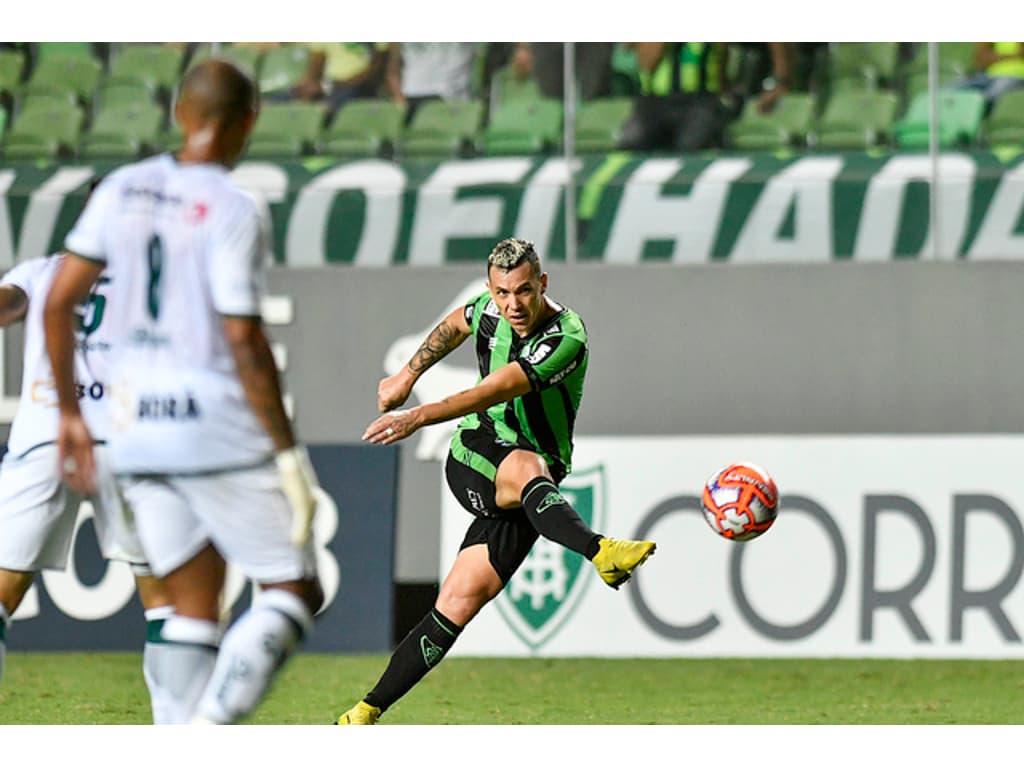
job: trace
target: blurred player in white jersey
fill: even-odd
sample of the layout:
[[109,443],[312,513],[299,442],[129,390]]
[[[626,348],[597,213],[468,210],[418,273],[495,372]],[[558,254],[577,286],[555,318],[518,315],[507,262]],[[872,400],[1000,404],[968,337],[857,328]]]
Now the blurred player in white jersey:
[[[81,502],[86,498],[67,487],[62,478],[57,453],[58,410],[52,372],[45,348],[43,313],[47,293],[63,256],[44,257],[20,262],[0,279],[0,327],[24,321],[24,343],[22,387],[18,409],[8,437],[7,452],[0,466],[0,612],[0,672],[2,676],[6,639],[9,623],[40,569],[65,570]],[[101,451],[109,431],[107,372],[110,342],[104,320],[109,277],[103,274],[82,309],[74,360],[76,387],[83,415],[96,442],[97,472],[96,492],[90,495],[97,535],[104,557],[130,563],[147,621],[147,637],[143,657],[144,676],[150,689],[154,722],[162,718],[161,693],[151,674],[160,661],[159,627],[170,612],[169,597],[149,569],[132,521],[128,518]]]
[[[66,482],[83,491],[93,487],[93,443],[74,396],[71,365],[73,310],[107,266],[114,276],[108,309],[114,340],[109,457],[137,523],[148,561],[170,590],[175,613],[164,623],[162,637],[170,652],[158,673],[179,704],[177,722],[233,723],[247,716],[262,698],[281,665],[311,628],[322,597],[310,535],[317,482],[304,448],[298,445],[283,405],[278,374],[260,318],[264,263],[268,252],[255,201],[235,185],[228,172],[241,155],[257,115],[257,92],[251,79],[225,60],[209,59],[189,70],[181,83],[175,113],[184,131],[183,149],[119,168],[101,182],[65,242],[69,255],[55,279],[46,308],[46,335],[60,402],[59,449]],[[252,605],[222,636],[218,622],[227,559],[261,587]]]

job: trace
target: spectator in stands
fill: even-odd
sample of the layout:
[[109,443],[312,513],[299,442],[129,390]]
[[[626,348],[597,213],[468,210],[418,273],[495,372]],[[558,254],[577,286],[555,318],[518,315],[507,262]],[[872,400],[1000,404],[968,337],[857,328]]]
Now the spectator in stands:
[[[757,110],[762,114],[771,112],[780,98],[791,89],[795,49],[795,44],[780,42],[762,43],[727,43],[722,46],[722,59],[720,68],[723,80],[722,91],[745,101],[750,98],[757,98]],[[740,55],[736,77],[731,77],[731,58],[736,54]]]
[[293,90],[293,95],[297,98],[314,101],[325,100],[328,106],[328,119],[348,100],[362,98],[372,98],[377,97],[383,84],[386,68],[388,43],[328,43],[314,42],[306,44],[310,52],[307,69],[302,79]]
[[426,101],[433,99],[466,100],[473,98],[473,74],[480,43],[462,42],[404,42],[389,44],[387,62],[387,87],[392,99],[405,108],[405,124],[409,124],[419,106]]
[[975,44],[973,63],[977,73],[954,84],[955,88],[967,88],[982,91],[986,100],[986,111],[990,111],[993,104],[1006,92],[1024,87],[1024,43],[1010,42],[979,42]]
[[[562,99],[564,94],[564,43],[536,42],[518,42],[515,46],[511,61],[513,75],[521,81],[534,77],[542,95],[547,98]],[[606,42],[582,42],[574,44],[574,60],[576,75],[577,97],[584,100],[608,96],[610,92],[614,43]]]
[[734,103],[724,100],[719,86],[726,81],[722,68],[723,59],[721,43],[655,43],[627,43],[636,52],[640,73],[641,95],[636,99],[633,111],[624,126],[620,142],[620,148],[636,151],[690,151],[720,147],[725,126],[738,110]]

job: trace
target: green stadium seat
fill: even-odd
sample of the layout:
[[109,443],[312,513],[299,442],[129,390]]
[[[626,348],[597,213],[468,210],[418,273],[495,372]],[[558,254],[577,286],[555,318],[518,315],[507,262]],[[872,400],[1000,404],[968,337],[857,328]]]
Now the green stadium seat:
[[402,155],[408,157],[436,156],[449,157],[471,154],[476,150],[483,117],[483,103],[479,101],[433,100],[424,103],[418,108],[411,122],[401,135],[399,151]]
[[148,83],[141,81],[123,81],[114,80],[101,83],[94,95],[94,110],[103,109],[114,106],[127,105],[142,103],[157,103],[157,91]]
[[51,105],[22,110],[16,114],[10,129],[3,140],[2,155],[5,160],[68,160],[74,157],[83,123],[84,112],[79,106],[55,103]]
[[[938,69],[940,82],[947,82],[967,75],[973,70],[974,42],[939,42],[938,47]],[[928,45],[923,43],[918,45],[913,57],[906,66],[906,75],[928,74]]]
[[293,102],[265,105],[262,109],[251,136],[247,150],[247,157],[273,157],[277,158],[298,157],[318,152],[325,112],[323,105],[306,102]]
[[8,112],[6,108],[0,105],[0,142],[2,142],[8,119]]
[[24,57],[20,51],[8,50],[0,50],[0,97],[6,96],[11,98],[17,91],[24,71]]
[[896,78],[899,60],[899,44],[894,42],[844,42],[834,44],[829,51],[830,71],[830,92],[871,89],[877,87],[890,87]]
[[176,87],[182,71],[185,51],[174,45],[155,43],[153,44],[122,44],[116,47],[112,55],[109,72],[110,80],[116,82],[141,82],[168,97]]
[[157,150],[161,143],[160,138],[164,115],[162,107],[153,102],[141,101],[133,104],[116,104],[103,107],[95,114],[91,128],[82,135],[79,146],[79,157],[84,160],[109,159],[134,159]]
[[55,53],[40,60],[21,89],[22,98],[31,94],[46,93],[68,96],[83,105],[88,105],[102,77],[102,64],[97,58],[77,55],[64,55]]
[[814,96],[806,93],[787,93],[780,98],[771,112],[763,114],[757,110],[757,99],[749,99],[739,117],[727,126],[726,135],[729,146],[734,149],[750,151],[767,150],[780,150],[804,146],[812,124],[814,109]]
[[[263,55],[263,51],[257,48],[241,45],[221,42],[215,56],[233,63],[254,80],[258,80],[259,73]],[[188,65],[190,67],[215,55],[211,43],[203,43],[192,55]]]
[[309,58],[309,49],[302,45],[283,45],[266,51],[263,57],[258,80],[258,85],[261,93],[284,92],[291,90],[302,78],[306,71]]
[[833,94],[814,128],[814,146],[819,149],[833,150],[850,149],[868,149],[886,146],[890,143],[892,127],[900,101],[895,93],[886,91],[870,91],[852,92]]
[[502,105],[493,113],[489,124],[484,130],[481,137],[481,146],[485,155],[527,155],[548,153],[560,147],[563,121],[563,109],[561,101],[554,99],[537,99],[532,101],[508,102]]
[[91,42],[39,42],[35,44],[36,56],[39,60],[47,58],[54,55],[64,57],[82,57],[91,58],[95,56],[93,45]]
[[984,124],[983,133],[986,142],[990,147],[1011,146],[1024,147],[1024,90],[1016,90],[1005,93],[996,100]]
[[492,75],[490,87],[490,101],[492,112],[505,103],[517,101],[534,101],[542,96],[536,78],[530,77],[524,80],[518,80],[514,75],[510,64],[497,71]]
[[[937,140],[940,148],[975,146],[979,138],[985,111],[985,98],[980,92],[972,90],[942,90],[937,94],[938,128]],[[911,102],[904,117],[895,124],[896,145],[903,149],[923,149],[930,145],[929,121],[930,109],[930,94],[926,92],[917,95]]]
[[633,109],[633,99],[626,97],[597,98],[580,104],[575,116],[575,150],[580,154],[610,152],[617,148],[623,125]]
[[398,104],[386,99],[357,99],[345,103],[338,110],[331,123],[322,133],[322,154],[339,157],[364,157],[393,156],[401,135],[405,112]]

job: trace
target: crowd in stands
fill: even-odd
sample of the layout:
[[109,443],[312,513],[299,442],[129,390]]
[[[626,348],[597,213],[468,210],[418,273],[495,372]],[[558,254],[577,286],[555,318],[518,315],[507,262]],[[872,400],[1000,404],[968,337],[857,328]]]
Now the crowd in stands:
[[[174,147],[178,137],[172,117],[175,83],[190,65],[212,55],[227,57],[257,79],[264,106],[248,154],[284,159],[313,155],[339,158],[377,156],[400,158],[553,153],[563,151],[566,108],[562,43],[376,43],[0,43],[0,160],[129,159]],[[582,154],[626,150],[675,153],[697,151],[879,151],[928,148],[929,78],[926,43],[574,43],[573,151]],[[939,43],[939,146],[973,148],[1024,147],[1024,43]]]

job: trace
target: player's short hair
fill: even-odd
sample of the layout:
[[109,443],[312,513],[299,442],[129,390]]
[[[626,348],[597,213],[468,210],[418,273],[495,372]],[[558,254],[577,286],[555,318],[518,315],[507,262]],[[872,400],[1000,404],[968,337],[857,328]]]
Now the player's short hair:
[[187,100],[202,118],[230,121],[259,108],[259,93],[252,79],[231,62],[223,59],[209,58],[192,67],[182,79],[178,100]]
[[488,273],[492,267],[500,269],[506,272],[516,268],[525,262],[532,265],[534,274],[539,276],[541,272],[539,257],[532,242],[521,238],[506,238],[495,245],[488,257]]

